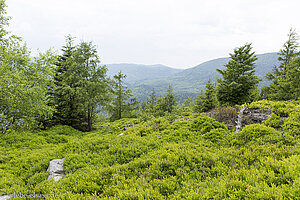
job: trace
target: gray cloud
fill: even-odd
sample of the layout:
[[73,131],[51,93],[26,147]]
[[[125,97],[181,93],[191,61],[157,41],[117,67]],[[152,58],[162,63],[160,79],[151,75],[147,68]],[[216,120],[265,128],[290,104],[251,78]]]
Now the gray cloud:
[[7,0],[8,8],[8,15],[13,17],[10,28],[14,33],[23,37],[33,51],[38,48],[45,50],[51,47],[59,50],[64,43],[64,36],[70,34],[82,40],[91,40],[98,46],[101,59],[106,63],[114,63],[125,62],[151,64],[160,63],[175,67],[190,67],[210,59],[227,56],[236,47],[252,41],[256,53],[272,52],[278,51],[285,40],[290,26],[300,30],[300,25],[298,21],[300,17],[298,10],[300,4],[299,0],[248,0],[244,1],[236,0],[150,0],[42,0]]

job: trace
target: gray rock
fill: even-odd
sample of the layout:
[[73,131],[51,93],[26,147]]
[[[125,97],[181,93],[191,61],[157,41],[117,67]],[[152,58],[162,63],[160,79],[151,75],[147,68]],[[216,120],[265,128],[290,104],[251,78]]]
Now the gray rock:
[[243,126],[255,123],[260,123],[265,120],[266,120],[270,117],[272,113],[272,109],[263,109],[265,108],[259,109],[250,109],[247,107],[243,105],[240,110],[236,123],[236,132],[240,132],[240,131]]
[[237,123],[236,128],[236,132],[235,130],[236,133],[240,132],[240,131],[242,127],[242,118],[244,111],[246,108],[243,104],[241,108],[242,109],[240,109],[236,123]]
[[48,179],[54,179],[52,180],[57,181],[61,179],[65,174],[63,167],[63,162],[64,158],[62,159],[57,159],[51,160],[49,166],[47,170],[49,173]]
[[6,200],[12,198],[8,195],[3,195],[5,196],[0,196],[0,200]]

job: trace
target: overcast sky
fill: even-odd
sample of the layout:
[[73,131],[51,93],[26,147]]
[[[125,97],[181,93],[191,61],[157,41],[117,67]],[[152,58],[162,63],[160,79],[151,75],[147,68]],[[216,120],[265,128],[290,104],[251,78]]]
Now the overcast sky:
[[287,34],[292,26],[300,34],[300,0],[294,0],[6,0],[8,15],[13,17],[10,23],[10,30],[15,34],[23,38],[34,53],[38,48],[43,51],[51,47],[58,50],[64,45],[65,36],[70,34],[79,40],[90,41],[97,45],[100,58],[103,63],[116,63],[163,64],[171,67],[184,68],[192,67],[205,61],[221,57],[227,57],[235,48],[248,42],[252,42],[255,53],[277,52],[287,39]]

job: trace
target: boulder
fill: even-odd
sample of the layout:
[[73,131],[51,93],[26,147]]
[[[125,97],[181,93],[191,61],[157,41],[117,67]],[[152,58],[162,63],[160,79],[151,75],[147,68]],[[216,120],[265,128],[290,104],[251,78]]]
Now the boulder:
[[0,196],[0,200],[6,200],[12,198],[8,195],[3,195],[5,196]]
[[49,173],[48,179],[54,179],[52,180],[57,181],[61,179],[65,174],[63,167],[63,162],[64,158],[62,159],[57,159],[51,160],[49,166],[47,170]]
[[243,112],[243,121],[245,125],[247,125],[255,123],[260,123],[265,120],[266,120],[271,116],[272,112],[272,110],[270,109],[252,109],[246,108]]

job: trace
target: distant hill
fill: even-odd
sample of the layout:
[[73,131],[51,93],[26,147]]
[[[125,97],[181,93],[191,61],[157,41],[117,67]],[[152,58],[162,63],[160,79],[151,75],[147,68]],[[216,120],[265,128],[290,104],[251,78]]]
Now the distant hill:
[[175,74],[183,71],[183,69],[177,69],[158,64],[156,65],[150,65],[132,64],[123,63],[119,64],[108,64],[106,65],[108,69],[108,76],[112,77],[120,71],[127,76],[126,78],[126,82],[130,85],[136,85],[140,84],[141,81],[143,81],[151,79],[163,78],[171,76]]
[[[220,58],[208,61],[191,68],[183,70],[181,69],[176,69],[161,65],[147,65],[125,64],[115,64],[107,65],[109,70],[108,75],[112,76],[121,70],[127,77],[126,81],[129,87],[133,90],[133,94],[141,101],[145,100],[154,88],[159,95],[165,93],[169,84],[171,84],[178,99],[181,102],[188,97],[195,97],[204,87],[210,76],[213,81],[222,76],[215,69],[225,69],[224,65],[229,61],[229,58]],[[259,78],[264,79],[260,83],[260,87],[270,84],[265,78],[266,73],[270,72],[274,65],[278,65],[279,63],[277,59],[278,57],[277,53],[266,53],[256,55],[258,59],[256,62],[256,73]]]

